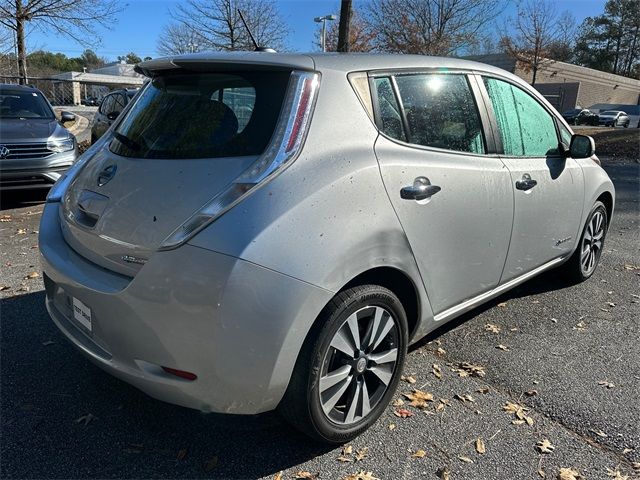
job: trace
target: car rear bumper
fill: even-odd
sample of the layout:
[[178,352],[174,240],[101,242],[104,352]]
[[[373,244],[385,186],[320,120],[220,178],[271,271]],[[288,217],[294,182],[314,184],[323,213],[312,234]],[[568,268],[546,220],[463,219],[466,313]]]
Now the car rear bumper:
[[[60,228],[57,203],[46,204],[40,228],[40,246],[45,282],[47,308],[54,322],[70,341],[93,362],[108,372],[160,400],[204,411],[247,414],[259,413],[276,407],[284,394],[300,348],[313,320],[332,296],[331,292],[279,273],[236,258],[188,245],[172,251],[155,253],[133,279],[98,267],[74,252],[65,242]],[[91,331],[73,318],[73,301],[74,297],[91,309]],[[161,366],[192,372],[198,376],[194,381],[185,380],[165,372]]]
[[75,161],[78,155],[77,148],[71,151],[57,154],[53,154],[45,158],[36,158],[4,159],[0,160],[0,188],[3,190],[11,190],[41,188],[50,188]]

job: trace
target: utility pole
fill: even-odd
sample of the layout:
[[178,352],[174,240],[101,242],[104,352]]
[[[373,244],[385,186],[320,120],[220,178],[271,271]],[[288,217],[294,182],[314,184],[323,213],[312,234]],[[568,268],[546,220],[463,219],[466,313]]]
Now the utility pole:
[[339,25],[339,33],[337,49],[338,52],[350,52],[350,26],[352,14],[352,0],[341,0],[341,7]]

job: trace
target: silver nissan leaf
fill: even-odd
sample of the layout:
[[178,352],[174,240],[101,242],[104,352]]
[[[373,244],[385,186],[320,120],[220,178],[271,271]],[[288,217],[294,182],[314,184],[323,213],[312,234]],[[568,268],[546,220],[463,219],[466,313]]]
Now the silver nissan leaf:
[[591,277],[598,263],[614,206],[614,186],[600,165],[592,138],[576,134],[539,93],[516,77],[500,69],[463,60],[406,55],[290,55],[254,52],[198,54],[146,61],[136,68],[150,80],[107,131],[54,186],[48,198],[39,232],[48,312],[63,334],[96,365],[158,399],[207,412],[251,414],[277,409],[300,430],[323,442],[338,443],[352,439],[373,424],[387,406],[399,381],[408,346],[444,323],[548,269],[558,268],[574,283]]

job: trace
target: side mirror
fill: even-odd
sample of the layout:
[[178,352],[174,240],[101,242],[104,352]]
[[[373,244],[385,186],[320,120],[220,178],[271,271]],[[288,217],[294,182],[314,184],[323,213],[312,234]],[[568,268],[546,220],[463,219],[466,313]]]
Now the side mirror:
[[109,120],[114,120],[119,116],[120,112],[118,111],[114,111],[106,115]]
[[574,134],[571,139],[569,151],[569,155],[571,158],[578,159],[588,158],[592,157],[595,153],[595,143],[593,138],[589,136],[584,135]]
[[62,111],[61,114],[61,122],[64,123],[68,122],[72,122],[76,120],[76,115],[70,112],[66,111]]

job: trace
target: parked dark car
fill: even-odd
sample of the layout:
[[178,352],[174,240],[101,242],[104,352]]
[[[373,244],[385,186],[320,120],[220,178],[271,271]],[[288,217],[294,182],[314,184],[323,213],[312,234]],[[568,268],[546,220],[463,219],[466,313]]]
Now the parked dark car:
[[81,101],[81,104],[87,106],[97,106],[100,104],[100,100],[96,97],[87,97]]
[[27,86],[0,84],[0,190],[51,187],[76,160],[78,152],[75,137],[61,123],[75,120],[75,114],[63,110],[60,120],[57,119],[49,102],[40,90]]
[[562,116],[569,124],[574,125],[588,125],[597,126],[599,123],[599,116],[593,112],[587,109],[576,108],[563,113]]
[[120,89],[112,92],[105,96],[100,104],[100,106],[94,117],[91,129],[91,142],[93,143],[103,135],[139,90],[137,89]]
[[610,110],[599,113],[599,125],[609,126],[613,127],[620,126],[627,128],[630,123],[630,118],[625,111],[621,111]]

